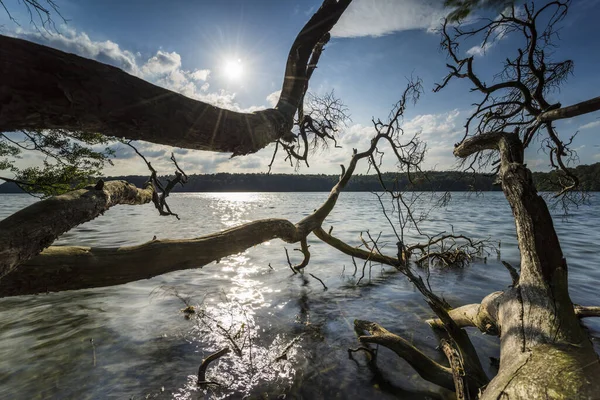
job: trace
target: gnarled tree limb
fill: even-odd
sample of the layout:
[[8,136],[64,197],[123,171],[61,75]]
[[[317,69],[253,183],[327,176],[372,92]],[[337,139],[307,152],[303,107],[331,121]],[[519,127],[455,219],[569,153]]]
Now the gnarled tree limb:
[[303,28],[292,45],[287,61],[281,96],[276,108],[246,114],[222,109],[151,84],[111,66],[19,39],[0,36],[0,132],[56,128],[98,133],[133,140],[141,140],[183,148],[228,152],[238,155],[252,153],[279,139],[290,140],[294,116],[303,97],[307,83],[308,62],[313,51],[339,19],[352,0],[325,0],[323,4]]
[[422,378],[450,390],[454,390],[454,383],[451,369],[436,362],[427,356],[407,341],[401,337],[388,331],[384,328],[377,324],[369,321],[359,320],[354,320],[355,329],[369,334],[358,337],[361,343],[372,343],[381,345],[390,349],[410,364]]
[[102,187],[76,190],[38,202],[0,221],[0,280],[20,264],[35,256],[54,241],[58,236],[74,227],[97,217],[113,206],[119,204],[144,204],[150,202],[154,193],[152,186],[140,189],[124,181],[109,181],[104,183]]
[[540,122],[548,122],[563,119],[570,118],[581,115],[600,110],[600,97],[596,97],[570,106],[562,107],[541,113],[536,119]]
[[206,358],[204,359],[199,367],[197,377],[197,385],[200,386],[211,384],[221,385],[219,383],[210,381],[206,381],[206,371],[209,366],[212,362],[217,360],[230,352],[230,348],[226,347],[216,352],[211,354]]
[[[368,152],[359,153],[355,152],[348,167],[344,169],[339,181],[333,188],[323,205],[296,224],[284,219],[268,219],[256,221],[220,232],[195,239],[183,240],[156,240],[137,246],[115,248],[65,247],[51,247],[34,259],[18,268],[9,275],[0,279],[0,297],[117,285],[148,278],[173,271],[200,267],[219,259],[245,250],[253,246],[278,237],[289,244],[305,240],[306,236],[319,227],[334,207],[341,192],[348,182],[359,160],[369,156]],[[38,241],[34,251],[30,251],[13,261],[11,268],[31,258],[48,245],[60,234],[89,219],[66,220],[63,210],[71,209],[69,202],[76,191],[62,196],[59,208],[45,211],[47,220],[60,219],[64,225],[60,225],[62,230],[53,230]],[[21,237],[27,237],[26,233],[39,217],[41,201],[0,222],[0,230],[7,219],[12,225],[16,215],[21,215],[18,225],[23,233]],[[28,248],[32,245],[27,242],[17,243],[6,241],[0,243],[0,254],[18,251],[18,247]],[[147,203],[151,199],[153,191],[147,188]],[[44,201],[54,204],[55,197]],[[103,210],[98,210],[95,217]],[[376,146],[375,140],[371,148]]]
[[[481,304],[476,303],[462,306],[453,309],[448,312],[450,316],[459,327],[475,327],[488,334],[499,334],[500,328],[497,315],[499,299],[503,292],[494,292],[484,298]],[[591,317],[600,317],[600,307],[596,306],[586,306],[574,305],[574,311],[576,316],[581,319]],[[443,329],[444,325],[440,319],[435,318],[425,321],[434,328]],[[489,329],[495,326],[498,330]]]

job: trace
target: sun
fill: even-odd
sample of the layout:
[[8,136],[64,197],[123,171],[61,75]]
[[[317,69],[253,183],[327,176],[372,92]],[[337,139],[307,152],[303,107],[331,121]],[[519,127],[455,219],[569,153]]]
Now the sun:
[[225,61],[223,70],[225,75],[227,79],[234,81],[238,80],[242,78],[244,74],[244,68],[241,59],[231,59]]

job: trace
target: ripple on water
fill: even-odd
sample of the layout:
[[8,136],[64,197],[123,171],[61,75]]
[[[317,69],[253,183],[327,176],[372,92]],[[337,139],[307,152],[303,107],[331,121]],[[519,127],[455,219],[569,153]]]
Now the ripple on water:
[[[234,391],[238,397],[246,393],[312,398],[442,398],[449,394],[422,380],[402,359],[382,349],[378,365],[386,367],[381,371],[370,369],[361,354],[349,361],[347,348],[357,346],[353,319],[371,319],[400,334],[435,359],[443,362],[443,355],[436,349],[437,339],[422,320],[432,315],[419,293],[402,276],[389,267],[365,265],[365,278],[356,286],[364,265],[359,261],[356,274],[351,260],[311,237],[311,272],[324,281],[329,291],[311,276],[292,275],[282,247],[295,248],[276,239],[197,270],[181,271],[117,287],[0,300],[0,398],[160,398],[197,399],[206,389],[197,388],[195,375],[203,358],[225,346],[240,347],[210,367],[206,378],[223,383],[223,387],[210,387],[210,398],[222,398]],[[152,206],[117,206],[101,217],[62,236],[57,245],[117,246],[138,244],[153,238],[192,238],[261,218],[279,217],[297,221],[321,204],[328,193],[190,193],[173,195],[171,205],[182,217],[181,221],[157,217]],[[510,209],[500,192],[468,197],[455,193],[452,202],[444,209],[434,209],[422,227],[429,232],[455,231],[500,242],[500,258],[518,266],[519,256]],[[572,299],[579,304],[598,304],[596,282],[600,281],[600,270],[596,267],[600,202],[597,196],[590,207],[575,210],[570,220],[554,219],[570,269]],[[511,280],[494,253],[489,255],[487,263],[478,262],[460,271],[437,271],[431,275],[431,285],[453,305],[476,302],[492,291],[504,289]],[[334,212],[326,220],[325,227],[333,226],[335,236],[358,246],[361,231],[382,232],[380,242],[385,250],[395,248],[396,239],[380,212],[380,205],[370,193],[343,193]],[[488,358],[499,354],[497,338],[470,331],[484,366],[493,374]],[[0,219],[35,201],[28,196],[0,196]],[[600,321],[585,321],[597,349],[600,345]],[[187,320],[180,311],[188,302],[198,311]],[[292,262],[299,262],[301,254],[290,250]],[[415,241],[415,232],[407,232],[405,242]],[[424,211],[427,205],[424,199],[417,205]]]

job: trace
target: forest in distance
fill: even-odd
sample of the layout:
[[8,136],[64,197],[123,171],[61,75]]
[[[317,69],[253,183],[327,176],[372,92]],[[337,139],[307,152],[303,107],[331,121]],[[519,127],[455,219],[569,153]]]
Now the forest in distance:
[[[172,192],[329,192],[340,177],[336,175],[312,174],[221,173],[214,174],[191,174],[185,186],[177,185]],[[406,175],[399,176],[390,172],[381,174],[387,188],[396,185],[400,190],[447,191],[502,191],[501,186],[494,183],[496,179],[494,175],[479,173],[467,173],[459,171],[431,171],[424,173],[417,173],[413,175],[411,183]],[[580,165],[572,169],[574,173],[580,180],[582,190],[594,192],[600,190],[600,162],[589,165]],[[376,174],[369,175],[354,175],[349,181],[346,190],[358,192],[367,191],[381,191],[382,187]],[[533,179],[538,191],[551,191],[556,190],[555,182],[556,172],[533,172]],[[111,179],[123,180],[141,187],[148,180],[148,176],[136,175],[109,177]],[[0,193],[22,193],[21,189],[14,183],[8,182],[0,185]]]

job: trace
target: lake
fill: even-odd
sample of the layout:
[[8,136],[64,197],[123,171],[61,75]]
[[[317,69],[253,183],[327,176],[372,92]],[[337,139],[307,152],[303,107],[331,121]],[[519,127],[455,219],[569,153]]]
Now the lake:
[[[187,399],[210,398],[304,398],[309,399],[378,398],[429,399],[447,398],[450,393],[421,379],[408,364],[386,349],[380,351],[376,368],[370,367],[360,353],[349,359],[347,349],[358,346],[352,320],[369,319],[400,335],[440,362],[444,361],[435,335],[423,321],[433,315],[422,297],[402,275],[389,266],[367,265],[365,277],[358,286],[352,260],[310,235],[311,259],[305,275],[294,275],[288,267],[284,247],[288,248],[293,262],[301,262],[301,254],[277,239],[199,269],[181,271],[116,287],[0,299],[0,399]],[[327,193],[182,193],[172,195],[170,205],[182,218],[159,217],[152,205],[114,207],[101,217],[64,234],[55,244],[109,247],[139,244],[154,238],[193,238],[261,218],[281,217],[297,222],[326,200]],[[449,205],[433,209],[421,227],[428,234],[453,231],[476,238],[488,238],[497,246],[500,241],[500,258],[516,266],[519,262],[514,224],[508,204],[500,191],[482,195],[453,193]],[[599,305],[598,244],[600,240],[600,196],[595,195],[589,205],[570,210],[569,218],[561,218],[561,210],[554,211],[555,223],[569,267],[570,294],[575,304]],[[485,263],[481,259],[462,269],[432,269],[431,284],[453,307],[478,301],[491,292],[504,289],[510,284],[510,276],[493,251]],[[380,244],[394,256],[395,238],[373,193],[343,193],[323,227],[354,246],[358,244],[361,230],[381,235]],[[468,329],[489,376],[495,373],[489,357],[499,357],[499,339]],[[225,346],[239,348],[209,366],[207,378],[221,384],[198,390],[195,378],[202,359]],[[27,195],[0,195],[0,219],[37,200]],[[600,318],[584,319],[596,349],[600,353]],[[188,303],[198,311],[188,319],[181,311]],[[414,232],[410,232],[406,244],[414,243]],[[329,289],[308,274],[319,277]],[[364,263],[357,260],[359,275]],[[419,204],[424,211],[429,204]]]

